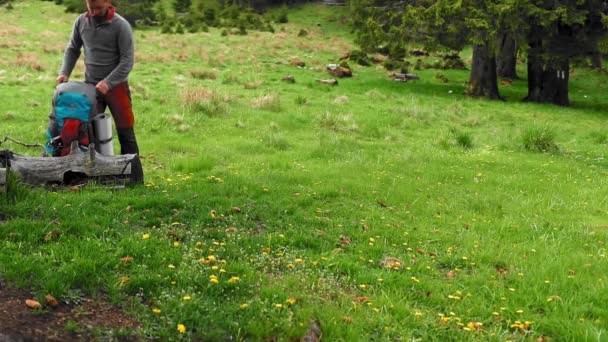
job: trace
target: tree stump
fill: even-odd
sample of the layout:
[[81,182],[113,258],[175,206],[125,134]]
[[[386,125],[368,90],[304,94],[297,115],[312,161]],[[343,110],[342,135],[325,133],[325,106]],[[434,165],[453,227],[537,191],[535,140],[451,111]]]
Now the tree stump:
[[331,75],[335,77],[341,78],[346,77],[352,77],[352,72],[350,68],[345,67],[335,64],[329,64],[327,67],[327,72]]

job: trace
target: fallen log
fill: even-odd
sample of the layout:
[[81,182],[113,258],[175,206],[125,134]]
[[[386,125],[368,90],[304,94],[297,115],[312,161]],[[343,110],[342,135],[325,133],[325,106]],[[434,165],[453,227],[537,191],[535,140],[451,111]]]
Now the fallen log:
[[289,83],[295,83],[295,80],[294,76],[290,75],[283,76],[281,80],[286,82]]
[[75,182],[85,182],[92,178],[102,182],[143,183],[143,171],[138,154],[130,154],[114,156],[108,156],[100,154],[92,148],[86,152],[82,152],[77,148],[73,148],[71,154],[61,157],[29,157],[6,151],[0,154],[0,165],[4,165],[10,172],[15,174],[22,182],[33,185],[71,185]]
[[338,81],[334,79],[317,79],[316,81],[323,84],[336,85],[338,84]]
[[399,73],[394,73],[390,76],[396,81],[400,81],[405,82],[409,80],[417,80],[421,78],[419,76],[415,74]]

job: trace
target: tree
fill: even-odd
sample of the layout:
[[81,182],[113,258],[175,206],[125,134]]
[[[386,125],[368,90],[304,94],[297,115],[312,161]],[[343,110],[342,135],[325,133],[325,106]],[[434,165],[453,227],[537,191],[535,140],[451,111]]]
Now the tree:
[[379,46],[383,46],[391,52],[412,44],[422,44],[428,49],[435,50],[445,48],[460,50],[467,44],[474,48],[470,75],[466,93],[471,96],[480,96],[493,99],[500,99],[497,83],[497,74],[508,77],[516,77],[515,68],[518,47],[528,52],[528,101],[553,103],[568,106],[569,61],[573,56],[588,55],[595,51],[608,51],[600,47],[601,38],[605,36],[608,23],[608,9],[607,0],[422,0],[397,1],[377,0],[352,0],[357,41],[364,50],[370,51]]
[[[154,4],[159,0],[114,0],[113,5],[117,8],[117,12],[127,20],[128,20],[131,25],[135,26],[139,20],[146,20],[150,21],[155,19]],[[82,13],[87,11],[86,2],[81,0],[55,0],[55,1],[64,5],[67,12]]]
[[516,69],[517,61],[518,44],[513,33],[505,30],[503,30],[497,33],[496,44],[497,75],[500,77],[513,78],[518,78]]
[[190,12],[191,4],[192,6],[192,1],[190,0],[175,0],[174,5],[174,9],[176,13],[186,13]]
[[451,49],[460,50],[467,44],[473,45],[473,62],[466,93],[470,96],[479,96],[495,99],[501,98],[498,89],[497,82],[494,38],[498,27],[498,8],[493,0],[468,0],[457,1],[449,0],[398,2],[391,5],[387,2],[374,0],[358,0],[353,3],[360,24],[357,28],[359,45],[366,49],[378,44],[385,44],[389,49],[389,53],[395,54],[409,44],[421,44],[431,50]]
[[567,1],[543,1],[536,5],[530,13],[531,28],[528,33],[528,94],[525,100],[533,102],[550,103],[565,106],[569,105],[568,85],[570,69],[570,60],[577,56],[586,56],[597,50],[599,43],[606,34],[608,3],[604,0],[592,0],[582,1],[571,0]]

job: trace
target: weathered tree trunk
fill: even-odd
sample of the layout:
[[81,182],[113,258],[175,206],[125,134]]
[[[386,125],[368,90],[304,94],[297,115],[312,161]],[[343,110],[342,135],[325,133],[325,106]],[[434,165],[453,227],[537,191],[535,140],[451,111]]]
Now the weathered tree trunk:
[[[4,174],[9,170],[23,182],[33,185],[60,184],[69,185],[73,179],[87,179],[114,180],[132,183],[143,183],[143,172],[139,156],[135,154],[130,154],[115,156],[103,156],[92,149],[88,152],[81,152],[73,153],[63,157],[29,157],[10,152],[1,154],[0,165],[8,165],[6,169],[2,168]],[[0,174],[0,178],[6,179],[6,175]]]
[[491,52],[487,44],[485,45],[476,45],[473,49],[473,56],[472,67],[466,93],[468,96],[479,97],[484,97],[492,99],[501,99],[498,89],[496,67],[496,60],[494,52]]
[[518,46],[516,40],[511,32],[503,31],[497,35],[496,53],[497,73],[499,77],[514,79],[518,78],[516,71],[517,57]]
[[7,183],[6,176],[6,169],[4,168],[0,168],[0,193],[6,192],[6,181]]
[[569,77],[569,60],[565,59],[560,62],[555,62],[548,64],[543,61],[540,54],[542,47],[540,43],[536,42],[532,42],[528,51],[528,95],[524,100],[529,102],[550,103],[565,106],[569,105],[568,85]]
[[595,50],[592,54],[591,60],[592,62],[592,66],[594,69],[601,70],[603,69],[603,56],[602,52]]

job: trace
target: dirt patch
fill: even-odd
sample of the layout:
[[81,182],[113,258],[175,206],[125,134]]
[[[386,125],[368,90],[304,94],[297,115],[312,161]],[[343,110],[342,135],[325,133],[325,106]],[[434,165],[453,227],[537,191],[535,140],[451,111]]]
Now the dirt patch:
[[[0,342],[43,341],[82,341],[105,340],[136,341],[141,339],[134,334],[134,330],[140,327],[139,323],[130,318],[118,307],[101,298],[89,299],[84,297],[78,305],[70,305],[60,302],[57,307],[40,310],[31,310],[25,304],[25,300],[33,298],[32,293],[24,290],[7,287],[0,279]],[[116,336],[116,331],[120,329],[120,333]]]

